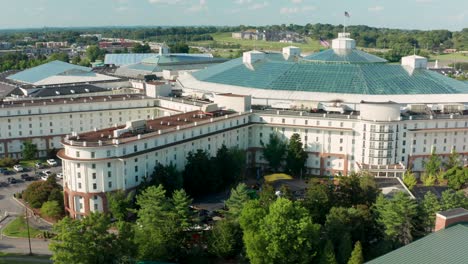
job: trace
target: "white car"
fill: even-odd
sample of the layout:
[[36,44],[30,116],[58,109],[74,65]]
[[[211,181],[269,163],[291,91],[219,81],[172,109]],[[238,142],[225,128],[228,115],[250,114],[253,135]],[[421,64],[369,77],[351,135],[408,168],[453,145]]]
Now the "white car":
[[57,161],[53,159],[48,159],[47,162],[50,166],[56,166],[57,165]]
[[47,175],[43,175],[42,177],[41,175],[41,180],[46,181],[47,180],[49,176]]
[[44,170],[46,171],[42,171],[42,174],[48,177],[49,176],[53,173],[49,170]]
[[13,168],[16,172],[21,172],[25,169],[20,165],[14,165]]
[[63,173],[57,173],[56,176],[58,179],[63,179]]

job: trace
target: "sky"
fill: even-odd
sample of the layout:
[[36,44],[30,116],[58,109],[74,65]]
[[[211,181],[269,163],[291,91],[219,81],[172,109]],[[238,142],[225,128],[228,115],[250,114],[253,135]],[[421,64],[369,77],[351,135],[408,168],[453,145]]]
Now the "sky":
[[0,0],[1,12],[0,17],[0,29],[20,28],[104,26],[135,26],[139,25],[150,26],[209,25],[252,25],[293,24],[319,23],[342,24],[344,20],[344,11],[348,11],[351,17],[345,22],[349,25],[365,25],[379,27],[428,30],[433,29],[439,29],[460,30],[468,27],[468,0],[12,0]]

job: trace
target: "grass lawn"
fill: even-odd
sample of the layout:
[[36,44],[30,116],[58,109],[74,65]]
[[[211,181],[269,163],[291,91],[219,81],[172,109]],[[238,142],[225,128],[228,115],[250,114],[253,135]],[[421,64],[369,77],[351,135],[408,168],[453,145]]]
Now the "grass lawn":
[[[21,237],[26,238],[28,237],[26,221],[25,222],[24,216],[19,216],[14,220],[7,225],[3,230],[3,234],[7,236],[16,237]],[[42,234],[43,231],[33,228],[30,226],[29,230],[30,232],[30,237],[33,238],[37,237],[37,235]]]
[[464,54],[457,53],[454,53],[450,54],[445,54],[435,55],[431,55],[430,59],[433,60],[445,61],[458,62],[468,62],[468,55]]
[[43,159],[35,159],[31,160],[22,160],[18,163],[24,167],[28,167],[32,168],[36,165],[34,164],[38,162],[43,163],[45,163],[45,160]]
[[[242,49],[251,50],[255,48],[261,50],[269,50],[280,51],[284,47],[293,45],[301,48],[302,52],[306,52],[319,51],[321,47],[318,41],[307,38],[307,43],[283,43],[270,41],[235,39],[231,37],[231,32],[224,32],[218,33],[211,34],[214,40],[219,43],[230,44],[240,44]],[[194,45],[203,46],[207,47],[211,44],[213,44],[213,41],[199,41],[197,42],[192,42],[189,44]]]
[[31,255],[33,256],[22,254],[8,253],[4,253],[0,252],[0,264],[27,264],[48,263],[52,263],[49,258],[52,256],[42,255]]

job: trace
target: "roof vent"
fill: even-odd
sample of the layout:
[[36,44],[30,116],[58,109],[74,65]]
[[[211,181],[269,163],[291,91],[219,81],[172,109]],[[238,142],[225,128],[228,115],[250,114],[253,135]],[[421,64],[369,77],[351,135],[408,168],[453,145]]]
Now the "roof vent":
[[72,94],[75,94],[75,90],[70,90],[71,95]]
[[56,94],[59,95],[60,95],[60,92],[59,91],[55,91]]
[[89,93],[89,89],[87,88],[83,89],[85,90],[85,92]]
[[335,50],[348,50],[355,49],[356,45],[355,40],[350,38],[350,33],[338,33],[338,38],[332,40],[332,48]]
[[412,69],[422,68],[423,69],[427,68],[427,58],[421,56],[415,55],[410,55],[412,56],[408,56],[402,57],[401,61],[401,65],[410,67]]
[[243,63],[246,64],[252,64],[265,58],[265,53],[258,51],[254,50],[252,51],[244,52],[243,55]]
[[293,46],[287,46],[289,47],[284,47],[282,50],[283,54],[284,54],[289,57],[290,56],[300,56],[301,50],[300,48]]

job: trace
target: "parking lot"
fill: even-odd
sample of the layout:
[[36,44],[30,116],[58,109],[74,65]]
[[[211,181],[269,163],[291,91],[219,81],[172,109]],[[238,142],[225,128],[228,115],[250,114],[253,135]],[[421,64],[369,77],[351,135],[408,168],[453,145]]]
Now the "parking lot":
[[[10,169],[7,173],[0,173],[0,216],[2,216],[7,212],[10,214],[21,214],[25,209],[12,199],[13,195],[24,190],[30,184],[35,181],[41,181],[39,174],[43,171],[48,170],[53,174],[57,174],[62,172],[62,166],[54,166],[52,167],[45,167],[41,169],[33,168],[24,168],[24,171],[20,172],[16,172]],[[28,180],[22,179],[22,174],[28,174]],[[57,179],[58,184],[62,184],[61,180]],[[24,175],[23,178],[27,178]],[[15,179],[13,181],[10,179]]]

